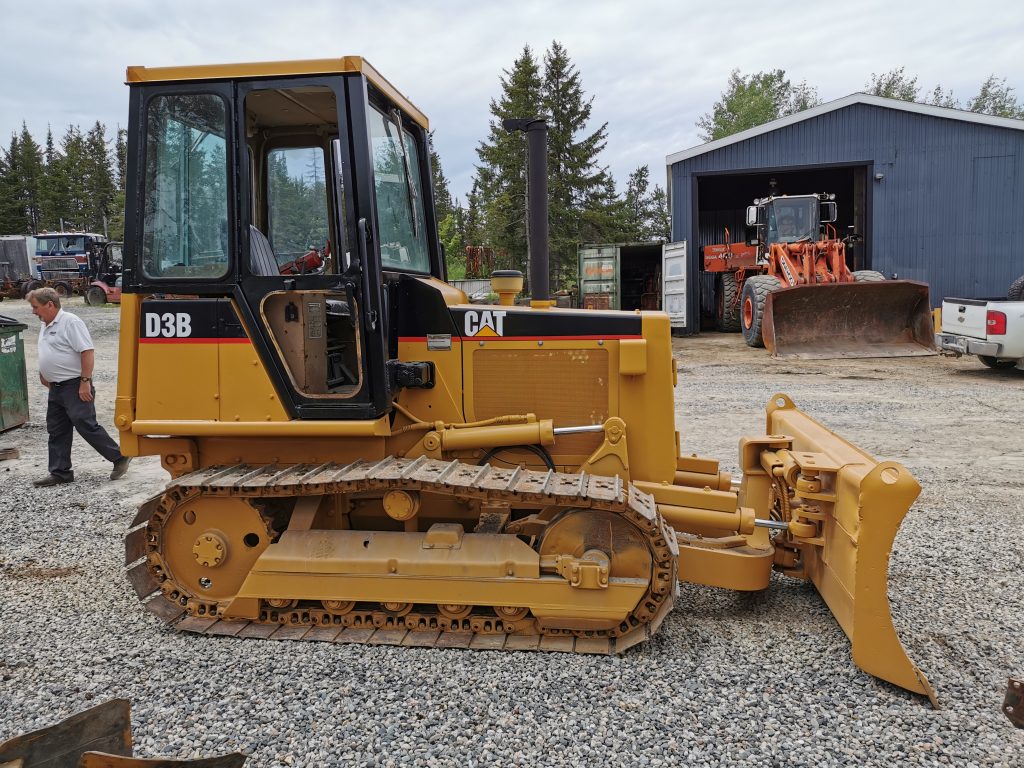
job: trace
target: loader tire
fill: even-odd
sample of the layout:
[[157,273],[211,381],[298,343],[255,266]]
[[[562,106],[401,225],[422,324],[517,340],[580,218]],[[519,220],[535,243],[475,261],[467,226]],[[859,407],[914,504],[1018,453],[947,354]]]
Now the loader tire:
[[1013,301],[1024,301],[1024,274],[1015,280],[1009,287],[1007,295],[1008,300]]
[[722,332],[736,332],[740,330],[740,307],[737,298],[737,283],[736,274],[732,272],[725,272],[719,276],[717,296],[717,309],[716,313],[717,329]]
[[68,282],[62,281],[56,281],[52,286],[60,298],[64,299],[72,296],[73,292],[72,286]]
[[104,306],[107,301],[106,294],[104,290],[98,286],[90,286],[87,290],[84,297],[87,305],[95,307]]
[[1011,359],[1000,359],[990,356],[978,355],[978,358],[986,367],[998,370],[1014,368],[1017,364],[1017,360]]
[[28,293],[39,288],[43,287],[43,283],[38,280],[34,280],[30,279],[24,284],[23,289],[23,297],[27,298]]
[[880,272],[873,270],[860,270],[852,273],[855,282],[878,282],[885,281],[885,276]]
[[766,300],[768,295],[782,286],[777,278],[767,275],[757,275],[747,279],[744,284],[740,305],[741,309],[741,327],[745,343],[751,347],[765,347],[762,335],[762,326]]

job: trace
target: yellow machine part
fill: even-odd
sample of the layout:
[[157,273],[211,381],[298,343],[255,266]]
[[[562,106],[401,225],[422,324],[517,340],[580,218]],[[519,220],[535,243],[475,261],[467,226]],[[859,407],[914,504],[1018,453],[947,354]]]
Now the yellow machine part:
[[[853,659],[862,670],[911,691],[926,695],[936,705],[935,693],[924,674],[909,658],[893,627],[888,594],[888,563],[893,541],[904,517],[921,490],[917,482],[903,466],[895,462],[878,462],[799,410],[786,395],[776,394],[767,406],[767,439],[745,439],[740,449],[745,482],[741,494],[763,495],[764,484],[783,485],[795,491],[782,515],[790,521],[789,530],[776,538],[777,562],[785,573],[812,581],[851,642]],[[778,448],[778,441],[781,435],[789,448]]]
[[[500,309],[468,304],[466,294],[415,269],[376,279],[384,258],[371,225],[358,287],[329,286],[330,273],[277,283],[241,268],[236,285],[216,283],[217,313],[233,330],[168,341],[139,330],[146,302],[160,303],[164,278],[141,271],[122,299],[116,423],[125,455],[159,455],[173,481],[140,508],[125,543],[128,578],[147,608],[180,631],[248,637],[380,644],[619,653],[651,637],[673,607],[679,581],[750,592],[768,587],[773,568],[814,583],[852,642],[854,659],[865,671],[935,699],[926,679],[909,660],[893,629],[886,592],[886,569],[893,538],[919,487],[899,464],[877,462],[796,409],[783,394],[769,404],[767,434],[740,442],[741,488],[712,459],[680,456],[675,417],[676,364],[668,315],[559,309],[540,297],[525,308],[509,303],[519,283],[497,284],[505,295]],[[788,319],[797,330],[832,307],[835,287],[881,312],[832,334],[843,357],[866,338],[878,351],[932,336],[918,318],[928,290],[918,283],[885,283],[783,290],[769,296],[764,339],[771,350],[801,350],[803,341],[783,327]],[[391,101],[397,129],[427,129],[426,117],[360,58],[128,70],[128,82],[177,94],[180,83],[263,81],[293,105],[306,76],[366,77],[360,88],[345,87],[346,97]],[[321,304],[331,298],[347,301],[349,319],[333,339],[365,364],[347,384],[327,387],[328,328],[287,314],[291,301]],[[229,135],[226,158],[293,142],[294,118],[258,111],[241,98],[235,119],[259,118],[260,143]],[[390,402],[378,402],[361,384],[384,387],[377,364],[389,363],[398,349]],[[319,148],[336,131],[334,113],[312,115],[309,139]],[[268,179],[228,168],[264,210]],[[176,311],[189,315],[191,300],[210,302],[210,285],[198,296],[175,294]],[[267,217],[255,209],[234,223],[259,229]],[[349,212],[373,216],[374,206],[347,195]],[[376,322],[374,297],[395,316],[395,324]],[[139,109],[130,127],[134,140],[147,141]],[[783,303],[806,295],[819,306],[784,309]],[[352,152],[362,152],[368,172],[370,142],[353,142]],[[236,265],[253,254],[236,252],[224,264]]]

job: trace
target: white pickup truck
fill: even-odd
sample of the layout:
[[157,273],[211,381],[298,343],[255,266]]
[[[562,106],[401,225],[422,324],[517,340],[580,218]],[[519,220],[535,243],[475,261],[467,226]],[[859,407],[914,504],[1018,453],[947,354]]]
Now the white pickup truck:
[[1024,370],[1024,276],[1013,283],[1008,294],[1009,300],[998,300],[947,298],[943,300],[941,320],[941,332],[936,334],[936,345],[940,351],[958,356],[965,354],[975,354],[985,366],[998,369],[1015,367]]

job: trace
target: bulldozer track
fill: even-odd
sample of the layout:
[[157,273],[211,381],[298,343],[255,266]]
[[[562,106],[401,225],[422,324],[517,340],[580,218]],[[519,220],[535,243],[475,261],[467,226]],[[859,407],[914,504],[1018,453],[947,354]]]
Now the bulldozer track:
[[[672,607],[677,588],[677,546],[674,532],[663,520],[652,497],[617,477],[471,465],[462,462],[390,457],[378,462],[360,460],[350,464],[214,466],[174,479],[165,490],[142,505],[125,540],[129,581],[147,608],[175,630],[206,635],[378,645],[499,650],[533,650],[604,654],[621,653],[654,633]],[[625,619],[609,630],[580,630],[543,628],[531,615],[513,614],[501,606],[476,606],[464,615],[440,612],[436,606],[413,606],[397,611],[392,604],[346,603],[325,611],[318,601],[299,601],[291,605],[273,605],[261,599],[260,620],[237,620],[221,617],[217,606],[173,579],[162,561],[163,526],[179,505],[199,497],[257,499],[388,492],[392,490],[419,491],[523,509],[591,510],[614,514],[640,534],[652,558],[652,571],[645,593]]]

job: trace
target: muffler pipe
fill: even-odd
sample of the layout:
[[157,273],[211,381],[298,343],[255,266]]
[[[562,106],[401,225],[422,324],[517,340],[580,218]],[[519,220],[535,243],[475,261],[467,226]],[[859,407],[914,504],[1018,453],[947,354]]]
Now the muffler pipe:
[[529,258],[529,283],[531,303],[550,302],[548,241],[549,237],[547,173],[547,122],[541,118],[505,119],[502,126],[507,130],[518,130],[526,133],[528,154],[527,165],[528,248]]

